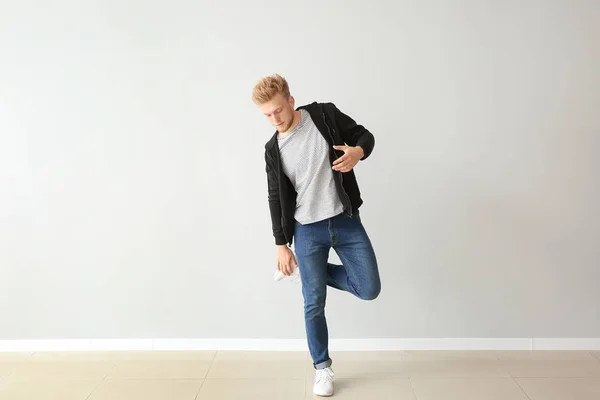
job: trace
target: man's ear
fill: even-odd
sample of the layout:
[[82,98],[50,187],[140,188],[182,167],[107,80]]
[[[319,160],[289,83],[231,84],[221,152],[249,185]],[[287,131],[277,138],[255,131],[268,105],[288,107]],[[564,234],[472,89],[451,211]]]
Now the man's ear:
[[290,105],[293,108],[291,109],[295,109],[295,100],[293,96],[290,96],[288,100]]

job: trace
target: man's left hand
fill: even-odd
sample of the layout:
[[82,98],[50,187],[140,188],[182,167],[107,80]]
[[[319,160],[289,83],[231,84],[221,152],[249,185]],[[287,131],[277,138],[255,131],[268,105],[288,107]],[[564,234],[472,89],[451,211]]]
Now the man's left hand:
[[345,154],[334,161],[332,168],[337,171],[346,172],[352,170],[357,163],[361,160],[364,155],[364,150],[359,146],[334,146],[334,149],[343,151]]

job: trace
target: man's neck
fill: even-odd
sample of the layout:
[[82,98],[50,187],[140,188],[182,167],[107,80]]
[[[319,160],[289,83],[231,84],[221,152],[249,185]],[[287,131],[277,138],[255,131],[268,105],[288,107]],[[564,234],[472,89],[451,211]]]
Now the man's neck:
[[301,111],[295,111],[294,114],[294,119],[292,124],[289,129],[285,132],[279,132],[278,136],[281,137],[285,136],[291,132],[297,126],[300,121],[301,117]]

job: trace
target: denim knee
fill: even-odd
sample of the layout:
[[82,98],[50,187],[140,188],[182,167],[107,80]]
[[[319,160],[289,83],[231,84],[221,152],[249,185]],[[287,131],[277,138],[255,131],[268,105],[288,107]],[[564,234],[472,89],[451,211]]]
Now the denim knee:
[[324,315],[325,301],[325,294],[310,293],[305,297],[304,306],[305,313],[306,317],[310,318],[319,317]]
[[381,291],[381,285],[380,283],[376,283],[366,288],[362,291],[360,291],[359,296],[361,299],[366,300],[372,300],[376,299],[379,295]]

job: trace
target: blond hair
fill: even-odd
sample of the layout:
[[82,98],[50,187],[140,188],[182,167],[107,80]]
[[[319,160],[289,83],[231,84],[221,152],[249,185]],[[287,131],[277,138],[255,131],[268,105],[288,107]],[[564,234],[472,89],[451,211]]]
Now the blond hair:
[[260,79],[253,89],[252,98],[253,102],[258,105],[263,104],[273,99],[277,94],[281,93],[286,99],[290,97],[290,93],[288,84],[285,78],[281,77],[278,73],[261,79]]

